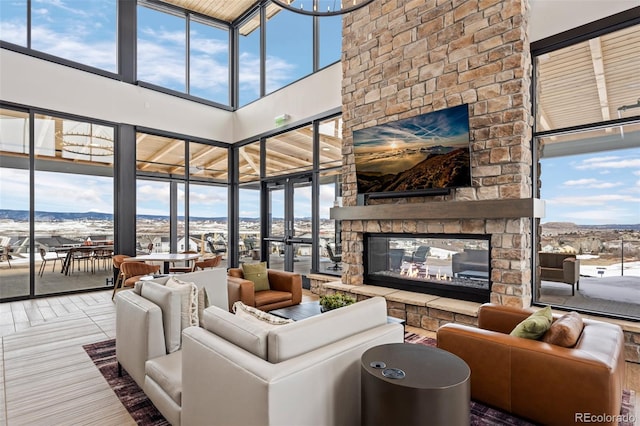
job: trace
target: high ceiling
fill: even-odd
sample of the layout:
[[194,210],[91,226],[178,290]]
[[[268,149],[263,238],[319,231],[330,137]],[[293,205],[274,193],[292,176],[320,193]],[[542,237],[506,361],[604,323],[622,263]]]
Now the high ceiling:
[[232,22],[238,18],[246,11],[259,2],[256,0],[161,0],[167,3],[189,10],[227,22]]

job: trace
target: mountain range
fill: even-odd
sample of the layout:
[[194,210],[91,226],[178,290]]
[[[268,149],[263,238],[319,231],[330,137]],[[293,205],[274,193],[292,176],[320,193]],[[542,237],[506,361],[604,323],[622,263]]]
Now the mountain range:
[[460,148],[446,153],[440,153],[437,149],[435,154],[433,150],[425,159],[411,168],[396,174],[389,174],[381,175],[376,173],[364,172],[357,173],[358,192],[362,194],[421,190],[439,188],[450,188],[467,186],[471,185],[470,170],[470,161],[469,150]]

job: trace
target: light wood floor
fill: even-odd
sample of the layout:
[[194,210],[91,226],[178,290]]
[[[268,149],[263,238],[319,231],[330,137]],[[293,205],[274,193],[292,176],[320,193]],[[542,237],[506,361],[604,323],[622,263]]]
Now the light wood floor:
[[[136,425],[84,350],[81,346],[115,337],[115,312],[110,290],[93,293],[0,304],[0,425],[14,426],[89,425],[111,426]],[[640,419],[640,365],[627,363],[625,388],[636,390],[636,419]],[[408,326],[406,330],[433,337],[433,333]],[[303,302],[318,299],[313,294],[304,291]]]

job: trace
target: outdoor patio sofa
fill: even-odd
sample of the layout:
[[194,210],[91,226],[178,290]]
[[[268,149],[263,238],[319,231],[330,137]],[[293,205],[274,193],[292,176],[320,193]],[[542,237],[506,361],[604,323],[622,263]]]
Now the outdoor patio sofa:
[[550,281],[564,283],[570,285],[572,289],[572,296],[575,295],[575,289],[579,289],[580,267],[580,263],[575,254],[555,253],[539,252],[540,279],[544,281]]
[[489,265],[489,254],[488,250],[478,249],[466,249],[462,252],[453,254],[452,259],[452,271],[454,276],[458,276],[459,273],[470,272],[477,272],[488,273]]

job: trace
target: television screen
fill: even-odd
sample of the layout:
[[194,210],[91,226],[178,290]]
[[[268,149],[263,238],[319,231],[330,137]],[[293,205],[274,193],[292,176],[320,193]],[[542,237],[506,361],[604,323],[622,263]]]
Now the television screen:
[[468,104],[458,106],[364,129],[354,131],[353,135],[358,194],[366,194],[400,192],[409,192],[428,193],[432,190],[471,186],[469,121]]

